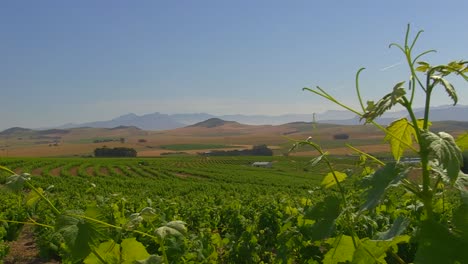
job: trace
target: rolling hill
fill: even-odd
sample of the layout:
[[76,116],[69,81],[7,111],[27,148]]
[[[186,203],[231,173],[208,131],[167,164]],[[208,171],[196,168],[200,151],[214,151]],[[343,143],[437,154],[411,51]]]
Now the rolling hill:
[[[281,125],[248,125],[233,121],[228,121],[217,118],[211,118],[204,121],[191,125],[174,129],[161,131],[153,131],[143,130],[134,126],[119,126],[111,128],[101,128],[85,127],[65,129],[34,130],[16,127],[0,132],[0,156],[68,156],[91,155],[94,149],[102,146],[115,147],[121,146],[135,148],[140,156],[157,156],[165,154],[175,153],[168,146],[178,145],[173,149],[182,149],[189,154],[194,154],[203,150],[204,145],[208,151],[210,146],[216,145],[218,149],[223,147],[227,149],[238,148],[248,148],[253,145],[266,144],[276,150],[276,154],[286,153],[292,144],[292,140],[301,140],[312,136],[314,140],[331,152],[337,154],[343,154],[351,152],[344,147],[345,142],[375,153],[387,150],[387,146],[383,144],[383,133],[373,126],[369,125],[342,125],[322,123],[302,122],[294,122]],[[468,130],[468,122],[450,121],[433,122],[432,131],[446,131],[457,135]],[[334,134],[349,134],[349,140],[334,140]],[[301,149],[298,154],[310,154],[310,149]],[[196,146],[191,150],[191,146]]]

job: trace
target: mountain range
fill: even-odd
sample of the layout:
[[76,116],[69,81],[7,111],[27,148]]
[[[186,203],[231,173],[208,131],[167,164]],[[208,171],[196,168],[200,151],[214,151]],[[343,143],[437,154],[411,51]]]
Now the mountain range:
[[[294,122],[310,122],[314,120],[319,123],[326,123],[344,125],[357,125],[363,123],[358,116],[348,111],[340,110],[329,110],[322,113],[312,114],[288,114],[276,116],[260,115],[213,115],[205,113],[177,114],[165,114],[157,112],[149,114],[139,115],[132,113],[126,114],[110,120],[82,123],[78,124],[70,123],[55,128],[62,129],[82,127],[101,128],[111,128],[121,126],[133,126],[145,130],[168,130],[188,126],[212,118],[217,118],[228,121],[235,121],[243,124],[256,125],[277,125]],[[440,106],[431,108],[431,121],[468,121],[468,106],[460,105],[456,106]],[[400,111],[388,112],[376,120],[381,124],[386,125],[398,118],[407,116],[406,111]],[[416,117],[421,118],[424,113],[424,109],[415,109],[415,113]]]

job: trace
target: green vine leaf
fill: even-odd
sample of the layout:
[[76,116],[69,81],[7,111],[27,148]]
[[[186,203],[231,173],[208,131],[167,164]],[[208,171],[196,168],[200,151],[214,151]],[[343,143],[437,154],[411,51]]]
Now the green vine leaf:
[[418,61],[420,62],[417,62],[420,66],[419,65],[416,69],[416,71],[422,72],[426,72],[431,68],[429,64],[428,63],[423,61]]
[[417,237],[419,244],[418,250],[416,254],[414,263],[434,264],[445,263],[468,263],[468,242],[464,239],[455,235],[446,227],[438,223],[430,221],[424,221],[422,224]]
[[455,141],[458,146],[462,151],[466,149],[468,149],[468,132],[464,132],[466,133],[459,135],[459,137]]
[[323,261],[324,264],[336,264],[340,263],[351,262],[355,251],[353,241],[351,236],[341,235],[335,238],[330,238],[325,242],[333,247],[325,254]]
[[30,180],[30,174],[28,173],[22,173],[21,175],[15,174],[7,178],[6,186],[11,190],[17,192],[22,190],[25,183],[25,182]]
[[142,243],[136,240],[137,239],[133,237],[122,240],[120,245],[111,240],[102,243],[92,252],[88,256],[84,261],[85,264],[89,264],[102,263],[99,258],[101,258],[109,264],[133,264],[139,260],[143,260],[148,259],[150,255]]
[[329,154],[327,153],[325,153],[321,155],[316,157],[310,161],[309,160],[308,166],[313,167],[314,167],[321,162],[322,159],[327,155]]
[[167,223],[163,226],[156,229],[155,234],[159,237],[164,240],[167,236],[175,236],[180,237],[185,235],[187,231],[187,229],[185,225],[186,223],[182,221],[172,221]]
[[375,238],[378,240],[390,240],[397,236],[401,235],[406,229],[410,223],[410,219],[400,216],[394,221],[394,222],[391,228],[384,232],[378,232]]
[[70,211],[57,217],[55,228],[57,233],[61,234],[67,247],[70,252],[72,259],[76,261],[84,258],[90,254],[92,249],[94,249],[105,236],[103,227],[79,217],[77,216],[83,213],[79,211]]
[[338,182],[340,182],[344,181],[347,177],[348,176],[344,173],[337,171],[332,171],[334,172],[329,172],[324,178],[322,181],[321,185],[325,187],[325,188],[329,188],[337,184],[337,183],[334,176],[335,175]]
[[314,220],[313,226],[305,231],[310,238],[316,241],[321,240],[327,238],[334,232],[336,225],[337,218],[340,216],[341,212],[340,200],[336,196],[330,195],[324,198],[325,199],[314,206],[308,208],[305,212],[305,218]]
[[436,84],[439,83],[441,83],[444,87],[449,96],[453,101],[455,103],[452,105],[456,105],[458,101],[458,97],[456,93],[456,91],[452,84],[445,79],[440,76],[434,75],[430,77],[430,78],[434,80]]
[[443,132],[439,132],[437,135],[429,131],[423,131],[421,135],[426,142],[427,150],[432,155],[439,161],[443,168],[447,170],[447,175],[449,179],[452,184],[456,181],[460,171],[460,166],[463,161],[463,159],[461,151],[458,147],[453,138],[450,134]]
[[147,258],[148,259],[136,261],[135,263],[140,264],[160,264],[164,263],[164,261],[162,257],[157,255],[152,255]]
[[135,237],[131,237],[133,238],[128,238],[123,240],[121,244],[122,251],[121,252],[121,258],[122,258],[120,263],[125,264],[131,264],[138,260],[142,260],[146,259],[151,256],[150,255],[147,251],[145,247],[141,242],[137,241]]
[[34,207],[41,198],[41,197],[36,191],[40,193],[41,194],[43,195],[44,193],[44,191],[41,187],[35,189],[37,190],[35,191],[30,191],[26,197],[25,198],[25,202],[26,206],[30,207]]
[[[384,140],[389,142],[390,144],[393,156],[396,161],[399,161],[402,156],[408,145],[411,146],[413,143],[413,137],[417,143],[416,131],[412,123],[407,120],[406,118],[402,118],[392,122],[386,129],[393,135],[387,134],[384,139]],[[424,120],[418,120],[417,123],[419,128],[423,127]]]
[[[116,243],[112,240],[101,243],[95,250],[95,251],[99,256],[101,258],[109,264],[114,264],[120,263],[120,245]],[[86,264],[89,264],[102,263],[101,261],[95,253],[90,253],[85,259],[83,262]]]
[[407,170],[403,170],[399,167],[397,163],[387,163],[386,165],[378,170],[373,174],[369,176],[364,178],[362,183],[364,188],[368,187],[368,190],[364,193],[365,197],[365,203],[361,207],[360,211],[371,209],[375,207],[380,201],[388,189],[400,183],[401,180],[407,176]]
[[454,185],[460,192],[461,198],[463,203],[467,205],[468,205],[468,175],[460,171],[459,175]]
[[367,264],[383,263],[387,263],[384,258],[387,257],[387,253],[391,248],[395,252],[399,251],[397,245],[401,243],[409,243],[411,237],[407,235],[402,236],[398,236],[388,240],[371,240],[367,238],[362,239],[360,244],[354,253],[352,263]]
[[392,92],[386,95],[376,103],[372,101],[368,101],[368,103],[365,114],[360,119],[366,119],[366,123],[372,122],[376,118],[380,116],[385,112],[390,109],[395,105],[402,102],[402,99],[406,93],[406,92],[403,86],[405,84],[405,80],[404,82],[397,83],[394,87]]

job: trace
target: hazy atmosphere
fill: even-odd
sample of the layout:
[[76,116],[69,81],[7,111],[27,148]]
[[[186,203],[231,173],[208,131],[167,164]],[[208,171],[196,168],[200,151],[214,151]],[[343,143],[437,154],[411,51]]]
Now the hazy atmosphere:
[[[322,86],[351,105],[357,105],[354,94],[354,76],[359,67],[366,67],[361,80],[365,100],[376,100],[389,91],[395,83],[405,80],[408,76],[403,56],[396,48],[388,49],[390,42],[402,42],[407,23],[411,24],[414,33],[421,29],[426,30],[420,38],[418,50],[437,49],[437,53],[428,55],[426,59],[435,64],[463,58],[468,52],[468,37],[466,33],[468,1],[445,1],[442,8],[439,1],[199,1],[7,1],[0,5],[0,56],[2,60],[0,67],[0,130],[14,126],[31,127],[57,126],[69,122],[84,122],[108,119],[131,112],[138,114],[157,112],[165,113],[256,114],[277,115],[291,113],[307,114],[338,108],[309,93],[300,90],[304,87]],[[468,104],[468,91],[465,83],[453,81],[462,104]],[[445,96],[434,96],[433,105],[450,104],[450,99]]]

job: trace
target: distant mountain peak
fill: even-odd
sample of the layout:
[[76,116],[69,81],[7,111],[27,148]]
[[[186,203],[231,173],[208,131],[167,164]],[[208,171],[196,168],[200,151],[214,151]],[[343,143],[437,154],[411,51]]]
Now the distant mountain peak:
[[226,121],[219,118],[211,118],[206,120],[195,124],[188,127],[201,127],[210,128],[222,126],[226,124],[239,124],[238,122],[232,121]]
[[13,127],[8,129],[7,129],[1,132],[0,131],[0,135],[12,135],[18,133],[34,131],[31,129],[30,129],[19,127]]

